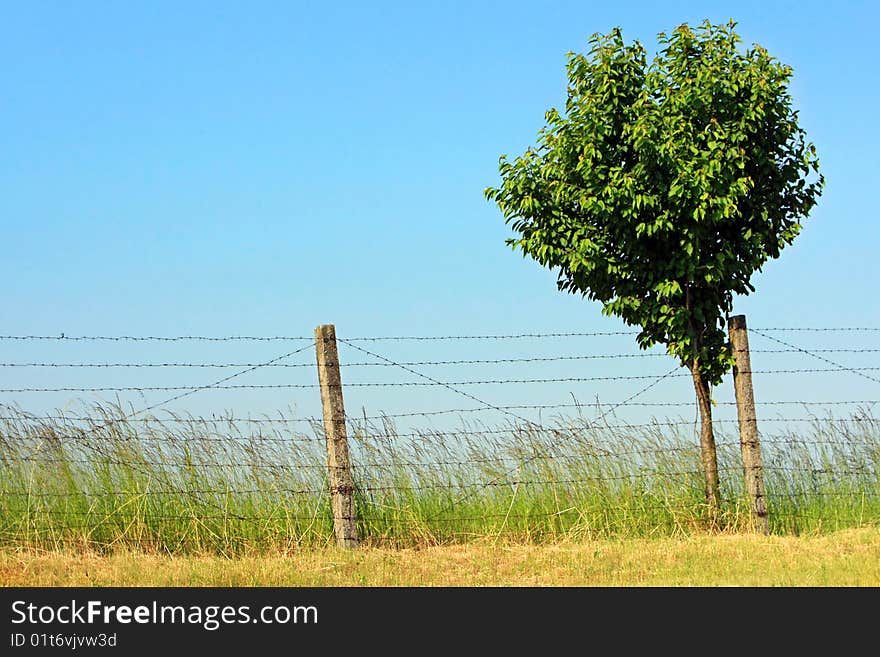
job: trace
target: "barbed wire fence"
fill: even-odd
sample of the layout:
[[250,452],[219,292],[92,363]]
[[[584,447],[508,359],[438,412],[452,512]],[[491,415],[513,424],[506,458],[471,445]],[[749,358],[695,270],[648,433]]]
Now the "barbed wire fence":
[[[4,358],[0,368],[4,381],[38,381],[38,372],[155,373],[177,370],[239,370],[207,384],[6,384],[0,390],[6,396],[115,393],[115,402],[99,401],[72,413],[63,410],[25,411],[17,400],[0,407],[4,510],[3,534],[16,537],[78,530],[109,531],[131,521],[121,504],[139,503],[139,524],[193,522],[211,533],[213,521],[232,522],[283,534],[285,525],[350,524],[355,535],[386,537],[399,527],[440,538],[491,532],[533,535],[569,528],[609,530],[633,522],[673,524],[682,528],[705,516],[695,418],[628,418],[623,412],[696,408],[686,397],[649,400],[645,397],[691,376],[678,366],[659,373],[644,373],[647,363],[670,358],[665,353],[585,350],[583,340],[635,336],[633,331],[473,335],[346,337],[337,341],[354,358],[341,364],[344,391],[384,394],[386,390],[427,391],[430,405],[389,412],[342,414],[346,447],[351,443],[351,487],[333,482],[338,466],[328,465],[323,447],[335,441],[320,413],[251,415],[227,411],[198,416],[165,408],[199,393],[233,390],[246,395],[298,392],[317,400],[321,382],[286,382],[288,372],[309,372],[316,363],[288,361],[316,348],[314,336],[0,336],[0,343],[21,344],[168,344],[285,343],[284,354],[251,360],[181,360]],[[760,432],[770,503],[782,518],[830,522],[824,513],[861,513],[860,522],[880,520],[880,432],[872,414],[880,389],[864,386],[859,397],[830,399],[757,399],[757,408],[799,410],[774,417],[753,410],[751,420],[780,429]],[[880,328],[750,328],[766,348],[750,349],[758,358],[798,358],[797,366],[763,367],[746,372],[763,382],[773,377],[841,374],[880,384],[880,368],[864,361],[880,351],[874,344]],[[396,356],[377,344],[529,344],[546,340],[567,345],[566,353],[514,353],[495,358],[468,355],[446,358]],[[741,418],[717,417],[720,470],[725,476],[725,514],[743,517],[743,471],[735,429]],[[537,403],[499,398],[498,390],[564,389],[573,401],[548,400]],[[482,367],[529,368],[528,376],[447,376],[423,371]],[[558,368],[599,364],[636,366],[635,373],[594,376],[559,376]],[[848,338],[848,343],[806,347],[774,336],[787,333]],[[578,402],[572,386],[599,385],[607,396],[620,388],[619,401]],[[333,510],[330,500],[340,494],[351,498],[348,516]],[[273,382],[229,383],[269,371],[282,378]],[[360,370],[385,373],[380,380],[347,380]],[[418,425],[446,418],[457,419],[459,427]],[[737,409],[737,402],[718,397],[715,410]],[[82,473],[100,473],[85,485],[70,485]],[[437,408],[439,392],[460,402]],[[140,404],[122,402],[127,393],[140,395]],[[831,409],[851,409],[843,418],[832,414]],[[823,366],[804,366],[804,356]],[[146,396],[166,392],[157,402]],[[812,387],[827,394],[828,385]],[[722,430],[734,427],[733,439]],[[854,334],[865,339],[853,346]]]

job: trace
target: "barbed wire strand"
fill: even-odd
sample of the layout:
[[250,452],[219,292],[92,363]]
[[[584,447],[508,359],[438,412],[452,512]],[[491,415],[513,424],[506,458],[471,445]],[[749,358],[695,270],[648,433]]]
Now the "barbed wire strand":
[[[191,341],[223,342],[228,341],[283,341],[306,340],[312,338],[301,336],[199,336],[195,335],[181,336],[132,336],[128,335],[116,336],[68,336],[63,333],[55,336],[47,335],[0,335],[0,340],[15,341],[158,341],[166,342]],[[628,335],[635,335],[636,331],[598,331],[596,332],[567,332],[469,335],[415,336],[374,336],[345,338],[349,341],[433,341],[456,340],[492,340],[573,337],[590,337]]]
[[[39,499],[65,499],[129,497],[147,497],[155,495],[179,495],[182,490],[104,491],[93,491],[78,493],[35,493],[31,491],[5,490],[3,494],[12,497]],[[848,497],[862,499],[873,499],[880,498],[880,493],[873,491],[833,490],[785,490],[770,494],[778,502],[792,500],[798,498],[827,497]],[[234,493],[243,495],[264,494],[286,494],[290,495],[309,494],[326,494],[327,490],[319,489],[278,489],[230,491],[219,489],[194,490],[186,491],[193,494],[216,495],[227,495]],[[32,507],[31,512],[60,515],[81,513],[86,514],[96,513],[92,509],[78,512],[71,509],[52,509]],[[517,484],[531,484],[540,485],[548,482],[536,481],[504,482],[504,487],[513,487]],[[505,513],[477,515],[470,519],[476,520],[493,517],[504,517]],[[603,509],[631,508],[627,505],[609,505]],[[591,480],[579,480],[567,482],[549,482],[552,483],[591,483]],[[746,500],[735,500],[727,499],[722,502],[728,504]],[[638,501],[636,505],[640,508],[652,508]],[[693,506],[702,508],[706,504],[694,502]],[[239,514],[234,514],[239,520],[247,517]],[[435,520],[438,518],[424,518],[424,520]],[[692,474],[698,474],[702,471],[696,471]],[[665,507],[668,503],[659,506]],[[147,517],[155,517],[151,514]]]
[[[661,353],[645,353],[641,354],[604,354],[582,355],[565,355],[544,357],[495,359],[473,359],[403,362],[399,365],[419,366],[481,364],[503,364],[569,361],[600,359],[613,359],[659,357],[668,355]],[[83,368],[217,368],[250,367],[253,363],[197,363],[177,362],[155,363],[73,363],[27,362],[25,363],[0,363],[0,367]],[[397,363],[371,362],[355,362],[349,363],[341,362],[340,367],[396,367]],[[275,364],[264,367],[287,368],[312,367],[311,363],[295,364]]]
[[223,342],[232,341],[289,341],[310,340],[314,338],[303,336],[197,336],[193,335],[185,336],[132,336],[128,335],[114,336],[68,336],[62,333],[56,336],[44,335],[0,335],[0,340],[5,341],[112,341],[116,342],[129,341],[140,342],[153,341],[166,342],[189,341]]
[[[103,363],[84,362],[79,363],[39,362],[5,362],[0,364],[1,368],[88,368],[97,369],[120,368],[224,368],[258,367],[267,368],[297,368],[312,367],[313,363],[274,363],[270,365],[264,365],[252,363],[222,362],[195,363],[187,362],[163,362],[155,363],[133,362]],[[430,360],[424,361],[403,361],[399,365],[412,366],[431,366],[489,364],[506,364],[614,359],[648,358],[667,357],[667,353],[639,353],[635,354],[616,353],[612,354],[562,355],[557,356],[487,359]],[[859,349],[832,348],[811,350],[815,353],[880,353],[880,349],[869,348]],[[342,362],[340,367],[396,367],[396,364],[380,362]],[[801,353],[801,349],[751,349],[750,353],[770,354],[793,353]]]
[[[260,424],[313,423],[323,421],[318,416],[298,417],[263,417],[259,418],[227,416],[197,417],[172,417],[163,418],[154,417],[144,418],[130,418],[125,421],[144,422],[195,424],[239,423]],[[428,411],[416,411],[404,413],[384,413],[376,415],[358,416],[347,415],[346,419],[351,422],[360,422],[364,420],[377,420],[412,417],[432,416],[445,414],[481,412],[494,409],[483,407],[477,408],[457,408]],[[880,400],[820,400],[814,401],[792,400],[776,400],[772,401],[756,401],[756,406],[780,406],[784,405],[805,406],[868,405],[880,403]],[[27,421],[70,421],[93,422],[102,420],[95,416],[39,415],[24,414],[20,415],[0,415],[0,421],[22,420]],[[593,401],[589,403],[513,405],[498,406],[499,409],[532,410],[543,410],[611,406],[613,402]],[[617,406],[646,407],[691,407],[695,402],[660,402],[646,402],[618,403]],[[716,401],[717,406],[737,406],[735,401]]]
[[[356,437],[360,440],[375,439],[428,438],[511,434],[519,432],[519,428],[512,426],[499,429],[473,429],[466,427],[450,430],[427,428],[414,431],[389,433],[359,432]],[[309,435],[297,435],[280,437],[270,435],[254,434],[232,437],[220,433],[191,436],[186,436],[186,440],[196,443],[203,442],[220,442],[248,444],[252,442],[264,443],[323,442],[323,438]],[[776,423],[808,422],[813,423],[880,423],[880,418],[852,416],[842,418],[809,416],[811,417],[785,417],[761,418],[761,422]],[[679,420],[655,418],[648,422],[636,423],[624,422],[617,424],[601,424],[601,429],[626,429],[681,426],[688,426],[694,423],[690,420]],[[534,425],[531,429],[540,432],[548,432],[557,435],[568,432],[593,429],[598,425],[598,419],[579,425],[546,427],[542,425]],[[65,439],[78,442],[85,439],[80,436],[59,436],[49,434],[45,436],[4,436],[4,440],[24,442],[39,439],[54,441]],[[741,421],[736,418],[714,418],[712,423],[737,424]],[[120,441],[143,440],[142,435],[113,437],[114,442]],[[170,437],[160,435],[147,437],[156,440],[168,441]],[[180,437],[171,437],[172,442]],[[0,420],[9,418],[0,416]],[[759,418],[750,418],[753,422]]]
[[[14,524],[12,528],[0,528],[0,536],[17,536],[14,528],[16,524],[28,523],[28,534],[50,534],[56,537],[63,536],[66,532],[89,530],[91,534],[104,526],[125,522],[127,526],[131,526],[132,518],[126,517],[118,518],[101,514],[103,518],[94,517],[92,522],[72,523],[65,521],[63,525],[53,524],[46,526],[33,525],[34,518],[66,517],[64,513],[40,511]],[[279,513],[268,515],[167,515],[150,515],[140,520],[144,522],[163,521],[188,521],[204,524],[201,520],[213,520],[272,523],[298,521],[313,523],[317,521],[332,522],[333,517],[329,511],[307,516]],[[577,513],[583,515],[587,510],[575,507],[549,512],[533,512],[521,514],[485,514],[480,516],[441,518],[430,519],[432,523],[449,523],[460,524],[491,519],[526,520],[558,518],[564,514]],[[626,505],[604,507],[601,519],[601,527],[597,532],[633,521],[629,513],[634,507]],[[705,506],[696,502],[689,504],[671,504],[666,502],[658,504],[639,504],[637,510],[663,511],[674,513],[682,511],[698,512]],[[493,534],[514,535],[518,536],[549,532],[565,531],[551,525],[544,525],[536,527],[492,529]],[[820,515],[795,508],[786,511],[787,519],[825,521],[835,519],[833,515]],[[483,536],[482,532],[448,531],[444,535],[468,537]],[[404,526],[418,525],[429,519],[411,518]],[[85,512],[65,514],[72,517],[90,517]],[[342,519],[354,519],[363,524],[369,522],[362,519],[341,516]],[[89,540],[101,543],[89,535]],[[77,536],[76,540],[81,541],[83,537]],[[625,512],[621,518],[618,512]]]
[[[300,521],[312,523],[319,521],[330,523],[334,517],[328,513],[306,516],[296,516],[280,513],[273,515],[252,515],[244,516],[218,515],[150,515],[143,521],[190,521],[203,524],[201,520],[215,520],[249,522],[279,522]],[[117,524],[120,520],[131,524],[132,518],[120,518],[104,517],[88,523],[71,523],[65,521],[63,525],[28,526],[28,534],[50,534],[54,536],[63,536],[65,532],[89,530],[96,533],[102,526]],[[585,510],[574,507],[553,512],[517,514],[488,514],[481,516],[430,519],[432,523],[449,523],[462,524],[496,518],[501,519],[517,520],[559,517],[567,513],[579,513],[583,515]],[[537,527],[492,529],[493,534],[514,535],[518,536],[549,532],[565,531],[552,526],[543,525]],[[662,511],[673,513],[683,511],[699,511],[702,507],[699,503],[675,505],[664,503],[637,506],[639,510]],[[798,509],[787,511],[787,517],[798,520],[834,520],[834,516],[811,514]],[[608,529],[631,521],[631,517],[608,516],[606,512],[602,517],[601,527]],[[448,531],[443,535],[467,537],[482,536],[482,532]],[[618,505],[605,509],[612,512],[625,512],[633,510],[631,506]],[[412,518],[404,526],[418,525],[426,519]],[[1,529],[0,535],[16,536],[15,530]],[[42,516],[65,516],[61,514],[43,512]],[[76,513],[72,517],[88,517],[88,514]],[[33,519],[26,519],[21,522],[33,522]],[[365,521],[355,518],[360,523]]]
[[751,330],[771,331],[784,332],[880,332],[880,327],[772,327],[768,328],[764,327],[760,327],[757,329],[748,329]]
[[[455,386],[476,385],[494,385],[603,382],[645,380],[653,379],[656,375],[606,376],[596,377],[557,377],[553,378],[468,380],[448,382],[437,381],[398,364],[396,365],[428,380],[426,381],[394,382],[356,382],[346,383],[344,387],[419,387],[442,386],[475,400],[478,399],[454,388]],[[205,389],[224,390],[253,389],[318,389],[321,384],[241,384],[224,386],[213,384],[208,386],[117,386],[95,387],[57,387],[1,388],[0,393],[44,393],[67,392],[142,392],[175,391],[182,390],[187,392],[156,404],[157,407]],[[840,366],[834,369],[809,368],[741,371],[750,374],[783,374],[828,373],[849,371],[857,374],[866,371],[880,371],[880,367],[870,367],[854,368]],[[526,422],[531,421],[507,412],[500,407],[482,402],[488,407],[514,416]],[[671,374],[670,378],[690,377],[690,374]],[[221,380],[227,381],[244,373],[241,372]],[[880,380],[865,376],[870,380],[880,382]],[[256,365],[246,371],[257,369]]]
[[[470,457],[466,460],[426,461],[401,461],[397,459],[386,461],[362,461],[358,458],[352,458],[352,466],[354,470],[363,472],[367,479],[372,479],[366,474],[377,469],[383,470],[404,467],[471,466],[478,464],[516,462],[517,466],[497,475],[496,479],[525,469],[527,465],[539,458],[545,461],[582,461],[586,458],[601,457],[640,466],[644,465],[644,461],[622,457],[639,456],[659,457],[678,452],[698,452],[698,445],[655,447],[621,451],[617,449],[611,451],[597,444],[580,444],[584,451],[560,453],[545,452],[535,456],[527,456],[523,453],[486,457]],[[171,468],[201,467],[219,469],[224,468],[248,470],[286,471],[298,469],[313,469],[323,472],[325,465],[314,463],[257,463],[242,461],[195,461],[190,458],[175,461],[167,458],[162,461],[137,460],[138,465]],[[122,460],[106,457],[100,462],[86,459],[31,456],[5,456],[0,461],[7,463],[25,463],[97,466],[102,465],[131,466],[130,460]],[[873,440],[855,441],[850,438],[833,440],[809,440],[797,438],[761,435],[761,442],[765,447],[781,445],[798,447],[858,445],[873,446]],[[729,449],[736,450],[740,447],[739,442],[717,442],[719,450]]]
[[[304,336],[255,336],[249,335],[215,336],[186,335],[182,336],[133,336],[129,335],[111,336],[90,335],[78,336],[68,336],[63,333],[57,335],[0,335],[0,340],[15,341],[32,341],[45,340],[68,341],[161,341],[165,342],[186,341],[203,341],[214,342],[237,341],[282,341],[309,340],[313,338]],[[637,335],[638,331],[596,331],[594,332],[561,332],[505,334],[448,335],[434,336],[374,336],[345,338],[349,341],[430,341],[453,340],[489,340],[576,337],[587,337]],[[760,327],[756,330],[782,332],[880,332],[880,327]]]
[[[524,410],[541,410],[571,408],[580,409],[589,406],[607,406],[611,405],[641,407],[668,407],[693,406],[695,402],[638,402],[620,403],[594,401],[589,403],[513,405],[499,406],[499,408]],[[396,418],[430,416],[455,413],[483,412],[487,408],[454,408],[431,411],[416,411],[404,413],[385,413],[363,417],[351,417],[350,419],[359,421],[363,419],[372,420],[381,420],[387,418]],[[755,401],[756,405],[797,405],[806,406],[875,404],[880,400],[844,400],[822,401],[780,400],[778,401]],[[736,406],[736,402],[717,401],[716,405],[731,406]],[[306,421],[304,418],[296,421]]]

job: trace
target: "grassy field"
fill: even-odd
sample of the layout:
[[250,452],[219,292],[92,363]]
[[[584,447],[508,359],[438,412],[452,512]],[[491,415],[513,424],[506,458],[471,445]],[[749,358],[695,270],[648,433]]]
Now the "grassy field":
[[47,552],[0,550],[0,584],[10,586],[514,586],[880,586],[880,528],[865,528],[810,536],[701,535],[675,538],[610,539],[542,545],[474,543],[418,549],[368,548],[346,552],[333,548],[299,550],[288,553],[226,559],[215,555],[175,556],[122,551],[111,555],[77,551]]
[[[119,421],[123,408],[91,407],[88,419],[61,415],[49,420],[31,417],[15,408],[3,408],[0,430],[0,549],[109,554],[130,551],[175,555],[215,555],[225,558],[299,553],[303,547],[322,552],[334,541],[320,426],[294,428],[283,416],[249,422],[167,415]],[[750,519],[743,491],[738,439],[719,431],[719,456],[724,502],[719,528],[709,527],[693,423],[663,420],[642,425],[596,424],[578,416],[561,417],[536,425],[483,426],[464,423],[454,431],[399,432],[390,420],[352,422],[350,427],[360,537],[369,549],[405,549],[460,545],[590,545],[595,541],[667,537],[698,537],[717,530],[730,535],[749,531]],[[822,418],[762,436],[772,533],[784,537],[880,525],[880,422],[865,412],[845,419]]]

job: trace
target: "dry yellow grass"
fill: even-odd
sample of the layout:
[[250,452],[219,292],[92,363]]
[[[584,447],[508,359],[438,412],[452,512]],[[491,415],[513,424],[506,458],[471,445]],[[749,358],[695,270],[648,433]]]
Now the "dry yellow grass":
[[867,528],[822,535],[794,537],[763,537],[751,535],[704,535],[685,538],[635,539],[547,545],[495,545],[476,543],[456,546],[398,550],[367,548],[349,553],[334,549],[296,551],[288,554],[228,559],[215,556],[172,556],[126,552],[107,555],[71,552],[0,551],[0,584],[10,586],[518,586],[880,586],[880,528]]

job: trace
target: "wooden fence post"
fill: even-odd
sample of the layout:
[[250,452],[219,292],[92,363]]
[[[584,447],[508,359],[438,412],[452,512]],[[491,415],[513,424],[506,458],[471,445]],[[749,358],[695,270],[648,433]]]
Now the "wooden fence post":
[[745,315],[729,317],[728,324],[729,336],[735,360],[733,375],[746,491],[750,499],[752,513],[757,531],[765,534],[769,534],[769,522],[764,487],[762,457],[758,433],[746,322]]
[[345,548],[356,548],[358,544],[354,499],[354,490],[346,428],[346,418],[344,409],[341,378],[334,325],[320,325],[315,330],[315,343],[326,440],[328,470],[334,520],[334,529],[338,546]]

